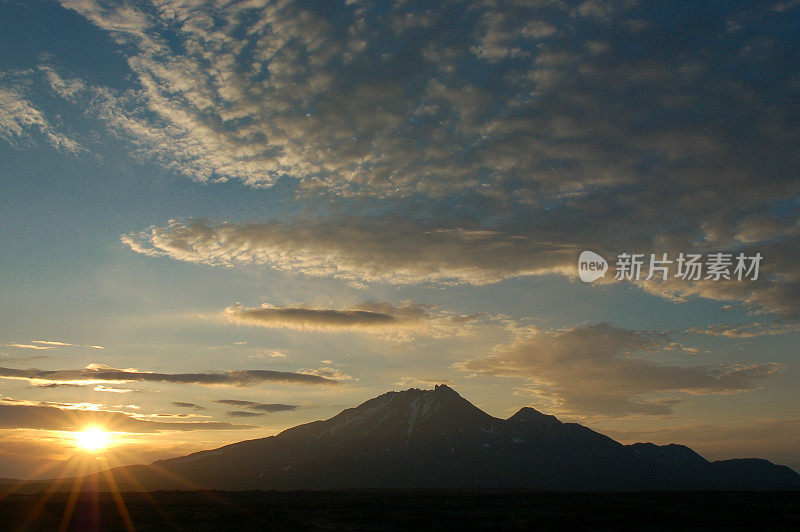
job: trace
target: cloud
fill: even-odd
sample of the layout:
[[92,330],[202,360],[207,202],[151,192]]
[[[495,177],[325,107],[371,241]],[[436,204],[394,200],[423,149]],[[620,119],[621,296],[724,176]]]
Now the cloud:
[[[354,331],[377,334],[379,339],[403,344],[411,342],[417,334],[440,338],[453,335],[465,335],[473,333],[481,314],[467,315],[437,310],[431,305],[419,304],[406,301],[396,305],[385,302],[377,302],[365,301],[343,309],[315,308],[304,305],[299,305],[288,307],[264,304],[260,307],[246,308],[239,304],[226,308],[223,314],[228,321],[237,324],[263,327],[332,332]],[[263,358],[279,356],[271,351],[257,356]]]
[[249,386],[264,382],[271,382],[318,385],[332,385],[339,384],[337,381],[323,377],[308,374],[265,370],[237,370],[220,373],[182,373],[174,374],[166,373],[144,372],[128,369],[116,369],[104,365],[92,364],[86,368],[70,370],[51,370],[0,368],[0,378],[26,380],[34,385],[54,383],[71,383],[85,385],[132,382],[158,382],[184,384],[196,384],[218,386]]
[[[499,197],[553,207],[560,199],[601,189],[621,193],[625,205],[631,194],[648,196],[639,185],[655,185],[678,200],[703,202],[704,195],[724,185],[727,192],[746,199],[748,190],[762,196],[792,196],[778,185],[790,183],[797,137],[793,127],[797,72],[790,43],[781,38],[786,16],[767,7],[729,6],[724,12],[708,6],[671,5],[663,10],[641,3],[590,0],[582,3],[539,2],[510,5],[493,2],[429,5],[422,13],[414,3],[337,5],[321,10],[297,0],[259,6],[251,2],[218,4],[165,1],[152,8],[84,0],[62,0],[62,5],[74,10],[120,43],[135,83],[125,91],[78,82],[49,68],[45,73],[55,95],[84,104],[88,113],[105,120],[112,130],[167,167],[200,181],[238,180],[254,187],[269,186],[281,180],[298,184],[301,191],[377,197],[422,195],[439,196],[470,191],[491,199]],[[666,205],[650,204],[648,208],[668,212]]]
[[260,307],[252,308],[243,307],[239,304],[225,309],[224,316],[233,323],[263,327],[329,331],[348,330],[381,332],[410,329],[420,331],[441,330],[467,324],[476,318],[471,316],[455,316],[434,312],[430,306],[406,302],[396,306],[388,303],[372,302],[363,302],[346,309],[313,308],[306,306],[283,307],[264,304]]
[[[339,4],[320,11],[298,0],[260,6],[250,2],[215,4],[164,1],[154,6],[63,0],[61,5],[76,12],[117,41],[133,81],[124,89],[77,78],[67,64],[40,67],[25,75],[28,83],[42,83],[57,97],[105,123],[118,138],[128,139],[137,153],[198,181],[236,180],[257,187],[289,182],[301,193],[367,197],[443,197],[468,193],[480,206],[499,199],[509,210],[491,210],[496,215],[564,215],[576,199],[586,209],[614,208],[620,221],[637,219],[641,228],[693,235],[706,224],[737,223],[748,217],[770,212],[770,203],[796,195],[797,135],[795,124],[798,68],[791,45],[782,35],[786,15],[765,7],[729,6],[724,12],[708,6],[671,5],[665,10],[639,3],[588,1],[577,6],[556,2],[508,5],[477,1],[458,6],[429,6],[423,14],[410,2],[387,6]],[[707,200],[721,190],[751,207],[735,209],[736,201],[710,209]],[[31,107],[23,84],[7,82],[5,90]],[[34,124],[43,120],[24,107],[15,107]],[[600,191],[608,205],[596,204]],[[694,211],[695,221],[681,216]]]
[[723,252],[750,257],[759,252],[764,259],[757,280],[683,280],[673,276],[666,280],[636,281],[636,286],[651,293],[673,300],[696,296],[728,302],[741,302],[751,310],[795,320],[800,318],[800,274],[795,266],[800,260],[800,241],[790,235],[775,234],[769,242],[745,243],[736,240],[734,227],[726,235],[708,236],[703,243],[682,236],[665,234],[657,239],[630,232],[605,213],[583,212],[576,206],[575,211],[563,218],[532,220],[515,233],[497,230],[454,228],[435,229],[408,218],[393,216],[374,218],[301,219],[286,221],[213,224],[202,220],[184,222],[172,221],[169,225],[123,236],[122,241],[137,253],[211,265],[262,264],[275,269],[322,277],[334,277],[358,282],[423,283],[466,283],[480,285],[517,277],[556,274],[573,279],[577,278],[577,259],[582,249],[596,249],[611,262],[605,283],[613,283],[616,271],[615,258],[621,252],[643,253],[648,258],[654,249],[663,250],[674,260],[681,253],[702,253]]
[[[33,141],[32,134],[40,135],[52,146],[60,151],[75,154],[83,150],[78,142],[59,132],[55,128],[45,116],[43,112],[34,106],[18,88],[0,86],[0,139],[13,144],[20,142],[27,144]],[[0,76],[0,82],[4,81]]]
[[53,346],[46,345],[26,344],[14,343],[6,344],[7,347],[14,347],[20,349],[42,350],[46,350],[53,349]]
[[451,281],[483,284],[517,276],[574,271],[573,250],[570,246],[545,242],[519,235],[475,229],[432,229],[412,220],[393,217],[375,219],[350,217],[333,220],[309,219],[289,222],[212,224],[198,219],[185,223],[174,221],[165,227],[153,227],[148,231],[124,235],[121,240],[136,252],[153,256],[168,256],[177,260],[210,264],[264,264],[276,269],[311,275],[369,281],[385,281],[395,283],[414,283],[432,281]]
[[381,328],[390,327],[398,324],[399,320],[392,315],[388,314],[357,310],[338,310],[286,307],[278,307],[263,305],[259,308],[245,308],[238,305],[226,309],[225,314],[228,319],[236,323],[269,327],[284,327],[300,329],[344,329]]
[[256,417],[265,415],[267,412],[240,411],[239,411],[230,411],[225,414],[232,417]]
[[[696,296],[727,302],[737,302],[748,311],[757,314],[770,314],[779,320],[797,322],[800,318],[800,273],[796,267],[800,257],[800,240],[794,237],[776,233],[768,240],[764,240],[757,243],[740,243],[732,236],[709,236],[710,241],[715,242],[716,250],[736,255],[742,253],[747,257],[751,257],[758,253],[763,257],[757,280],[746,280],[740,281],[733,277],[729,280],[716,280],[704,279],[696,281],[684,281],[673,277],[665,281],[655,281],[643,282],[639,285],[648,292],[670,299],[684,301]],[[671,253],[672,258],[678,256],[676,251]],[[706,244],[704,251],[710,252]]]
[[75,346],[76,344],[69,343],[58,341],[35,340],[32,343],[50,346]]
[[24,428],[42,430],[71,431],[79,431],[88,426],[102,426],[105,430],[140,433],[149,433],[167,431],[226,430],[249,430],[257,427],[249,425],[239,425],[216,421],[182,421],[178,422],[158,421],[130,413],[104,410],[87,410],[54,406],[47,404],[9,404],[0,401],[0,428]]
[[323,378],[334,379],[338,381],[351,380],[353,377],[341,370],[331,367],[321,367],[323,368],[309,369],[305,369],[300,372],[304,374],[318,376]]
[[301,407],[297,405],[274,403],[260,403],[251,401],[227,399],[214,400],[215,403],[231,406],[248,408],[250,412],[237,411],[235,412],[227,412],[228,415],[242,417],[262,415],[279,412],[286,412],[296,410]]
[[125,393],[135,392],[136,390],[128,388],[123,388],[106,386],[99,384],[92,388],[93,391],[101,392],[116,393],[120,394]]
[[[759,245],[797,231],[800,153],[796,124],[799,67],[789,40],[782,37],[786,14],[764,7],[730,6],[725,10],[675,3],[664,10],[634,2],[528,3],[509,6],[491,2],[466,2],[466,7],[431,6],[423,13],[407,2],[388,6],[340,4],[321,11],[293,1],[263,6],[248,3],[206,4],[166,1],[154,9],[66,0],[62,2],[121,43],[134,82],[126,91],[72,81],[74,77],[51,68],[45,74],[52,91],[77,102],[148,157],[199,182],[235,180],[259,188],[283,182],[299,195],[394,200],[385,210],[420,211],[419,220],[331,219],[253,224],[173,224],[124,237],[133,250],[208,264],[257,263],[305,274],[394,283],[448,281],[482,284],[519,276],[573,272],[574,255],[586,248],[613,255],[623,252],[723,251],[747,244]],[[798,250],[796,238],[785,246],[773,246],[765,264],[772,276],[757,286],[657,285],[644,287],[654,293],[741,301],[776,315],[800,317],[800,282],[793,268]],[[374,205],[352,202],[347,207],[375,213]],[[728,201],[715,201],[723,190]]]
[[57,348],[72,347],[89,347],[93,349],[105,349],[101,346],[95,345],[88,346],[59,341],[38,340],[34,340],[27,343],[16,343],[6,344],[6,346],[20,349],[43,350],[49,350]]
[[[800,133],[797,129],[800,66],[782,28],[794,10],[736,5],[722,9],[677,3],[659,10],[646,3],[589,0],[581,3],[537,2],[506,5],[495,2],[430,5],[422,12],[412,1],[388,5],[340,3],[323,10],[298,0],[265,5],[250,2],[200,3],[166,0],[156,5],[63,0],[61,5],[76,12],[119,44],[117,52],[126,60],[131,82],[113,86],[82,78],[65,62],[7,74],[0,81],[6,103],[0,130],[11,143],[31,130],[53,131],[60,105],[107,125],[113,137],[129,144],[130,152],[198,181],[237,181],[256,188],[282,183],[300,197],[346,198],[347,212],[419,212],[416,221],[357,217],[239,224],[173,224],[124,237],[139,252],[210,264],[259,263],[281,270],[360,281],[489,283],[513,277],[554,273],[574,275],[574,256],[584,248],[612,256],[622,252],[726,251],[743,247],[768,250],[764,282],[748,284],[677,283],[642,285],[656,295],[742,301],[750,308],[797,320],[800,316],[800,274],[796,274],[800,212],[797,208]],[[37,105],[43,93],[51,94],[58,105]],[[715,201],[724,190],[726,202]]]
[[428,388],[433,385],[439,385],[443,384],[450,385],[454,381],[447,379],[420,378],[418,377],[404,377],[394,383],[395,385],[404,388],[413,387]]
[[755,323],[721,324],[693,327],[685,331],[688,333],[735,338],[753,338],[763,336],[771,336],[796,333],[800,331],[800,326],[795,323],[763,323],[755,322]]
[[469,373],[524,378],[529,382],[520,392],[535,396],[550,403],[558,411],[570,414],[586,415],[669,414],[676,405],[682,404],[681,394],[696,395],[745,392],[756,388],[760,380],[781,370],[782,366],[772,363],[744,365],[692,366],[664,365],[643,355],[659,352],[673,343],[664,333],[621,329],[604,323],[533,335],[499,347],[489,355],[471,359],[455,364],[456,368]]
[[281,351],[274,349],[267,349],[267,350],[249,355],[248,354],[248,358],[255,358],[271,360],[282,358],[286,358],[288,356]]
[[58,118],[36,102],[36,94],[49,91],[63,105],[107,125],[114,138],[129,142],[129,152],[198,181],[237,181],[257,188],[282,183],[299,197],[345,198],[346,212],[419,212],[416,220],[362,216],[241,224],[176,223],[123,237],[135,251],[206,264],[256,263],[287,271],[359,281],[488,283],[514,277],[555,273],[574,276],[574,257],[584,248],[610,256],[623,252],[762,250],[766,277],[760,283],[650,283],[641,287],[663,297],[699,297],[742,302],[749,308],[796,320],[800,318],[800,287],[797,201],[800,134],[797,130],[800,65],[783,29],[797,7],[731,5],[724,9],[678,2],[657,9],[647,3],[609,1],[439,4],[420,9],[411,1],[387,5],[342,3],[319,10],[299,0],[263,5],[251,2],[201,3],[165,0],[155,5],[65,0],[61,2],[117,41],[132,82],[113,87],[79,77],[67,63],[8,74],[0,82],[7,98],[4,137],[12,143],[28,130],[53,130]]
[[174,406],[181,408],[189,408],[197,410],[206,410],[206,408],[201,406],[194,403],[188,402],[177,401],[170,403]]

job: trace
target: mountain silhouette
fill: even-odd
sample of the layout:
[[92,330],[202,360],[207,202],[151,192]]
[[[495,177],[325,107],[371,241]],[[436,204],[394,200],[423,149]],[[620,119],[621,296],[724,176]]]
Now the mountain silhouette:
[[[369,488],[513,488],[553,490],[800,490],[800,475],[789,468],[758,459],[727,460],[710,462],[684,445],[659,446],[649,443],[625,445],[579,424],[562,422],[527,406],[506,420],[488,415],[444,384],[432,390],[411,389],[399,392],[388,392],[326,420],[299,425],[270,437],[250,440],[147,465],[122,467],[111,470],[120,490],[190,489],[248,490],[252,489],[303,490]],[[104,490],[109,475],[97,473],[84,479]]]

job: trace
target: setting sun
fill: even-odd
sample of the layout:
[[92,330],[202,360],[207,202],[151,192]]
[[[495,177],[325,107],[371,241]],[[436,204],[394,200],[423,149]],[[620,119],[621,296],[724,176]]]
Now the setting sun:
[[111,442],[110,434],[99,428],[91,428],[75,434],[75,437],[78,445],[85,450],[92,451],[97,451],[107,448]]

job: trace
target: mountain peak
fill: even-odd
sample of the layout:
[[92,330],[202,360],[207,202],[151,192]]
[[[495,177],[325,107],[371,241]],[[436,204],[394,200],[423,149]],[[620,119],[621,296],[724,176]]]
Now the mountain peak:
[[453,389],[445,384],[438,384],[434,386],[432,393],[442,396],[447,395],[458,397],[462,397]]
[[546,424],[562,424],[555,416],[544,414],[532,407],[523,407],[506,421],[514,423]]

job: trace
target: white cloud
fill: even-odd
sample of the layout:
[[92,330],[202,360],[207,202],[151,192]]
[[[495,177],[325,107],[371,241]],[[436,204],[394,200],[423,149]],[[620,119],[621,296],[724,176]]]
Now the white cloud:
[[39,109],[35,107],[21,92],[10,87],[0,87],[0,138],[12,144],[17,142],[28,143],[32,141],[32,134],[42,135],[46,141],[60,151],[75,154],[82,150],[80,144],[57,130]]

